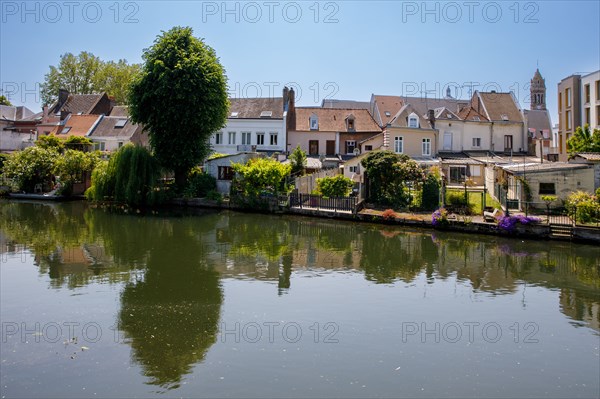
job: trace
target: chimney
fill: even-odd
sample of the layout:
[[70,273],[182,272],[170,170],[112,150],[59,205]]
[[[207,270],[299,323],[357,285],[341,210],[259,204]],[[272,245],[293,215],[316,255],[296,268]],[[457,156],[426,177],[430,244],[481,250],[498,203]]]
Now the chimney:
[[295,93],[293,88],[290,88],[288,94],[288,104],[287,129],[288,131],[295,130],[296,128],[296,124],[295,101]]
[[58,108],[62,107],[66,102],[69,96],[69,91],[65,89],[59,89],[58,102]]
[[49,119],[48,114],[48,106],[46,105],[44,105],[43,108],[42,123],[47,123]]
[[428,119],[430,123],[432,128],[435,128],[435,114],[433,109],[429,109],[428,112]]
[[286,86],[284,86],[283,91],[283,108],[284,112],[288,109],[289,91],[288,87]]

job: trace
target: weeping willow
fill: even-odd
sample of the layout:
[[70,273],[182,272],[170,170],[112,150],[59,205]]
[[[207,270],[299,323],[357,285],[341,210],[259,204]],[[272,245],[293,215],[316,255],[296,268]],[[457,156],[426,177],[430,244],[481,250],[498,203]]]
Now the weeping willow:
[[87,199],[95,201],[114,201],[136,206],[148,206],[157,204],[161,197],[160,187],[157,186],[157,180],[160,175],[160,167],[151,153],[145,148],[132,145],[125,145],[114,154],[109,161],[102,162],[95,168],[92,174],[92,184],[86,193]]

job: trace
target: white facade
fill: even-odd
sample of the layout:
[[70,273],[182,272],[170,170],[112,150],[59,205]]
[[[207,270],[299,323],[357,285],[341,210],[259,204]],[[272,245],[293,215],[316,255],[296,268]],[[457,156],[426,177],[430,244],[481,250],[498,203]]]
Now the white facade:
[[491,122],[483,122],[455,120],[445,120],[441,119],[435,121],[435,126],[439,133],[438,146],[437,151],[459,152],[466,151],[491,150]]
[[275,152],[284,153],[288,151],[286,147],[287,139],[286,118],[287,116],[285,112],[282,119],[272,119],[268,118],[254,119],[244,119],[228,118],[226,127],[211,136],[210,143],[214,151],[218,153],[233,154],[252,151],[255,145],[258,152]]
[[584,125],[589,124],[591,132],[594,129],[600,129],[600,70],[593,73],[586,75],[581,78],[581,123]]

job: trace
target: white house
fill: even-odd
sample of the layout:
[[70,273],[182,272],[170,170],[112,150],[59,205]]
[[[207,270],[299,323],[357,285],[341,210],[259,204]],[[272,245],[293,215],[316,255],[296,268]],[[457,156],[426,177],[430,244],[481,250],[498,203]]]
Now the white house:
[[589,124],[591,132],[594,129],[600,129],[600,70],[581,77],[581,101],[582,113],[581,118],[582,124]]
[[267,98],[230,98],[230,108],[226,126],[211,137],[210,144],[215,152],[227,154],[233,154],[252,151],[270,153],[287,153],[287,110],[289,91],[284,87],[283,97]]

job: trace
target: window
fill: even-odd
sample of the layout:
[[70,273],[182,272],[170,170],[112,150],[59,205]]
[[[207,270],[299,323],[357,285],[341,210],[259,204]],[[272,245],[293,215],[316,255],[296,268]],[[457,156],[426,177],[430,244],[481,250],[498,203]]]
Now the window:
[[558,107],[559,113],[562,109],[562,93],[559,92],[558,95]]
[[411,128],[418,128],[419,126],[418,116],[414,113],[411,113],[408,118],[408,127]]
[[567,88],[565,91],[566,106],[567,108],[571,107],[571,88]]
[[590,108],[588,107],[586,107],[584,111],[585,116],[584,123],[586,124],[590,124],[591,126],[590,115]]
[[503,121],[508,121],[509,119],[507,114],[503,114],[502,113],[501,118]]
[[356,141],[354,140],[347,140],[346,143],[346,154],[353,154],[356,147]]
[[371,151],[373,150],[373,146],[371,145],[365,145],[365,151]]
[[242,132],[242,145],[250,145],[251,143],[251,132]]
[[257,132],[256,136],[257,140],[256,139],[256,144],[260,146],[264,145],[265,133],[263,132]]
[[540,182],[539,187],[539,194],[542,195],[552,195],[556,194],[555,185],[555,183],[544,183]]
[[270,144],[271,146],[275,146],[278,145],[278,133],[276,132],[271,132],[270,135]]
[[473,121],[480,121],[480,117],[478,116],[473,116]]
[[349,116],[346,120],[347,126],[347,130],[350,131],[354,131],[355,129],[354,118],[353,116]]
[[599,126],[600,126],[600,105],[598,106],[596,106],[596,125]]
[[403,153],[403,137],[395,137],[394,140],[394,151],[397,153]]
[[466,166],[450,166],[449,170],[450,172],[450,183],[464,183],[464,182],[466,178]]
[[121,148],[122,147],[124,143],[122,142],[118,142],[118,148]]
[[513,136],[511,135],[505,135],[504,138],[504,147],[505,151],[509,151],[513,149]]
[[238,118],[239,113],[237,112],[231,112],[231,113],[230,117],[233,118]]
[[595,82],[595,88],[596,96],[596,100],[600,100],[600,80],[599,80]]
[[349,168],[349,172],[352,173],[358,173],[358,166],[350,166]]
[[385,111],[385,115],[386,117],[390,117],[391,115],[392,114],[388,111]]
[[431,154],[431,139],[429,138],[423,138],[422,141],[422,155],[426,156],[430,156]]
[[236,132],[229,132],[228,135],[228,144],[231,145],[235,145],[236,143]]
[[444,131],[443,142],[443,150],[452,150],[452,143],[453,133],[451,132],[446,131],[445,133]]
[[590,103],[590,84],[586,84],[584,87],[584,103]]
[[260,115],[261,118],[271,118],[272,116],[272,111],[262,111]]
[[217,132],[215,135],[215,144],[218,145],[224,144],[223,143],[223,133],[221,132]]
[[312,114],[310,118],[310,130],[318,130],[318,118],[316,114]]
[[481,176],[481,169],[480,165],[470,165],[470,176],[473,177],[477,177]]
[[472,147],[475,148],[480,148],[481,146],[481,138],[476,137],[478,138],[472,138]]
[[565,120],[565,124],[566,128],[564,128],[568,131],[571,130],[571,111],[566,111]]
[[117,128],[122,128],[126,125],[127,121],[127,119],[121,119],[117,120],[114,127]]
[[232,180],[234,176],[234,171],[232,167],[228,166],[218,166],[218,180]]
[[71,129],[71,127],[64,127],[61,132],[61,134],[65,134],[69,133],[69,132]]

